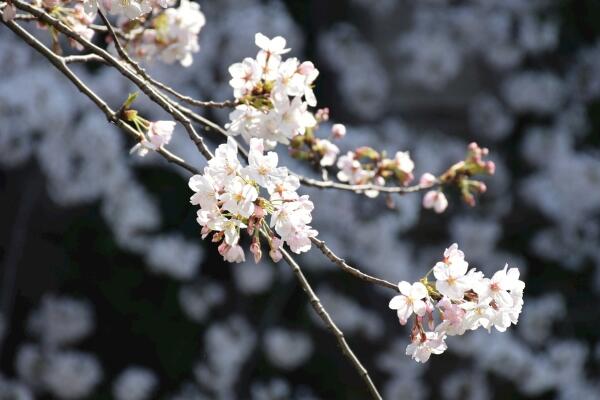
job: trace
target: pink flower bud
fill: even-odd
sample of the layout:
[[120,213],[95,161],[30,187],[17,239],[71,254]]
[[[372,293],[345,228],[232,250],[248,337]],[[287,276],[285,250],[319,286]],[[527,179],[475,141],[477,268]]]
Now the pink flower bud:
[[436,183],[437,179],[433,174],[427,172],[423,174],[420,178],[419,185],[425,188],[431,187],[432,186]]
[[325,108],[319,109],[316,111],[315,118],[320,122],[328,121],[329,119],[329,110],[326,106]]
[[255,218],[251,217],[250,217],[248,221],[247,232],[249,235],[253,235],[255,227]]
[[491,175],[493,175],[495,172],[495,163],[492,161],[487,161],[485,165],[485,168],[487,172]]
[[337,140],[342,139],[346,134],[346,129],[345,125],[337,123],[339,124],[333,124],[331,131],[333,138]]
[[423,199],[423,207],[427,209],[433,209],[437,213],[443,213],[446,209],[448,205],[447,197],[442,193],[444,192],[438,191],[433,190],[426,193]]
[[282,258],[282,254],[280,250],[279,249],[283,243],[282,240],[276,237],[272,237],[270,244],[271,249],[269,253],[269,255],[274,262],[279,262]]
[[273,261],[274,262],[279,262],[282,258],[282,254],[279,249],[272,249],[269,251],[269,255]]
[[224,234],[221,230],[220,232],[215,232],[213,235],[212,242],[216,243],[222,240],[224,236]]
[[467,204],[472,207],[475,206],[475,200],[474,196],[470,193],[469,192],[465,192],[464,194],[463,192],[463,201]]
[[225,260],[229,262],[236,262],[236,263],[245,261],[245,257],[244,252],[241,246],[237,244],[232,246],[228,246],[228,247],[227,251],[223,255]]
[[260,243],[257,241],[253,241],[250,247],[250,252],[254,255],[254,259],[255,263],[258,263],[260,260],[262,256],[262,252],[260,247]]
[[230,247],[224,240],[218,247],[218,250],[219,254],[223,256],[229,251]]
[[201,230],[201,235],[202,239],[205,239],[211,231],[211,229],[207,226],[203,226]]
[[258,205],[255,204],[254,211],[254,215],[257,219],[261,219],[265,216],[265,212],[263,208]]

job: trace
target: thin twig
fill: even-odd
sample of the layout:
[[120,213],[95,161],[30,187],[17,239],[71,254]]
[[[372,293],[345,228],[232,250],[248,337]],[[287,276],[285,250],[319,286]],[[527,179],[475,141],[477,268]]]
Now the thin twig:
[[[28,32],[13,21],[3,22],[6,26],[47,59],[61,72],[85,95],[104,113],[108,121],[115,124],[139,142],[142,138],[140,134],[123,120],[119,118],[113,110],[81,80],[68,68],[64,59],[53,52]],[[194,174],[198,174],[199,170],[190,165],[181,158],[175,155],[164,148],[160,148],[157,152],[169,162],[180,166]]]
[[85,55],[74,55],[66,56],[62,57],[65,63],[69,64],[74,63],[84,63],[93,62],[106,63],[106,61],[102,58],[94,54],[87,54]]
[[191,105],[204,108],[235,108],[239,103],[235,100],[226,100],[221,102],[209,101],[205,101],[197,100],[191,97],[182,94],[177,91],[171,87],[161,82],[154,79],[149,79],[150,82],[155,86],[162,89],[167,92],[174,96],[180,100],[185,102]]
[[166,91],[179,99],[195,106],[217,108],[232,108],[237,105],[237,101],[226,101],[222,102],[206,101],[200,101],[184,95],[167,85],[154,79],[135,61],[130,57],[118,39],[114,28],[102,10],[98,9],[98,13],[100,17],[105,25],[107,30],[112,37],[115,43],[115,47],[120,57],[133,67],[136,72],[143,78],[154,86]]
[[297,263],[285,249],[280,249],[284,260],[292,269],[302,288],[308,297],[311,305],[317,314],[325,324],[328,330],[334,335],[343,354],[352,364],[366,384],[373,399],[381,400],[382,398],[372,380],[368,372],[353,352],[347,342],[342,331],[337,326],[323,306],[319,298],[314,291]]
[[372,190],[384,193],[396,193],[401,194],[418,192],[427,189],[432,188],[432,186],[416,185],[403,187],[399,186],[381,186],[369,184],[355,185],[340,183],[332,181],[327,181],[310,178],[297,174],[295,174],[304,185],[314,187],[321,189],[335,189],[351,191],[357,193],[359,193]]
[[367,282],[398,291],[398,286],[386,280],[374,277],[363,272],[358,269],[347,264],[345,260],[336,255],[323,241],[315,238],[311,238],[312,243],[318,248],[320,249],[323,254],[344,271],[358,278]]
[[42,21],[52,26],[62,33],[80,43],[84,48],[101,57],[114,67],[124,76],[130,80],[152,100],[183,125],[190,138],[196,145],[199,151],[208,159],[214,157],[206,145],[203,138],[198,134],[188,118],[175,108],[172,102],[146,83],[143,79],[130,68],[120,62],[106,51],[74,32],[60,21],[43,11],[20,0],[13,0],[13,4],[18,8],[31,14],[36,16]]
[[[156,103],[182,123],[192,138],[199,137],[199,142],[203,145],[203,140],[194,130],[189,119],[175,105],[176,103],[166,98],[147,85],[141,77],[125,66],[105,51],[79,36],[59,21],[45,13],[19,0],[14,0],[15,5],[19,8],[37,16],[40,20],[54,27],[61,32],[80,43],[87,49],[113,66],[123,75],[133,82]],[[59,70],[83,93],[93,101],[95,105],[103,111],[109,121],[114,123],[139,140],[141,135],[119,117],[107,104],[90,89],[68,68],[65,59],[55,54],[16,23],[11,21],[4,24],[44,56]],[[367,372],[347,343],[343,333],[337,326],[326,311],[298,265],[293,259],[288,252],[282,249],[283,257],[293,270],[303,289],[309,298],[311,306],[323,321],[328,329],[334,334],[343,353],[350,361],[361,377],[366,383],[373,398],[382,399]],[[190,166],[181,159],[160,148],[159,153],[164,157],[193,173],[199,173],[196,169]],[[203,155],[208,159],[212,158],[212,153],[195,141]],[[344,269],[348,271],[357,269],[346,265]],[[110,33],[110,22],[107,27]],[[331,256],[336,256],[329,250]],[[118,39],[114,36],[116,44]]]

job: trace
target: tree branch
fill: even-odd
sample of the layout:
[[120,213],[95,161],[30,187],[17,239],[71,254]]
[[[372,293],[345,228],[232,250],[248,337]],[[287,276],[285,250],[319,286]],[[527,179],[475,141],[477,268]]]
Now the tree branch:
[[330,181],[326,181],[309,178],[298,174],[294,174],[300,179],[300,182],[307,186],[315,187],[321,189],[334,189],[350,191],[358,193],[370,190],[373,190],[384,193],[399,193],[397,194],[413,193],[432,188],[434,186],[424,186],[419,184],[417,185],[403,187],[401,186],[381,186],[369,184],[359,185],[354,185]]
[[76,41],[93,53],[103,58],[106,62],[114,67],[124,76],[130,80],[152,100],[183,125],[188,134],[200,152],[204,155],[206,159],[211,159],[213,155],[204,142],[204,140],[196,131],[192,125],[190,120],[177,109],[170,100],[166,98],[151,87],[139,76],[131,69],[120,62],[106,51],[90,42],[73,31],[59,20],[51,16],[45,12],[20,0],[13,0],[13,4],[18,8],[31,14],[37,17],[42,21],[52,26],[62,33]]
[[318,248],[319,248],[324,255],[344,271],[358,278],[367,282],[398,291],[398,286],[386,280],[374,277],[363,272],[358,269],[347,264],[345,260],[336,255],[323,241],[315,238],[311,238],[312,243]]
[[314,291],[297,263],[286,250],[282,248],[280,250],[286,263],[291,267],[302,288],[308,297],[312,307],[317,314],[325,324],[328,330],[334,335],[343,354],[352,364],[366,384],[373,399],[381,400],[382,398],[372,380],[368,372],[353,352],[347,342],[342,331],[337,326],[323,306],[320,300]]
[[[5,22],[5,25],[46,58],[104,113],[108,121],[115,124],[139,141],[142,135],[130,126],[67,67],[68,62],[95,62],[101,60],[114,67],[124,76],[133,82],[151,99],[181,123],[206,159],[212,158],[212,154],[204,144],[202,137],[194,130],[190,118],[225,133],[221,127],[207,120],[165,96],[148,85],[154,85],[147,73],[131,60],[131,67],[124,65],[104,50],[86,40],[59,21],[46,13],[20,0],[13,0],[16,7],[30,13],[49,25],[78,42],[93,54],[82,56],[60,57],[53,52],[13,21]],[[285,249],[281,249],[284,260],[289,264],[308,297],[312,307],[335,337],[344,355],[352,364],[367,385],[372,397],[376,399],[382,399],[367,371],[350,348],[343,334],[326,311],[298,265]],[[395,285],[384,280],[372,277],[347,264],[330,250],[322,241],[314,239],[313,243],[331,260],[347,272],[368,282],[395,289]],[[305,184],[321,188],[335,188],[356,191],[372,189],[390,193],[403,193],[422,189],[398,188],[381,188],[371,185],[347,185],[301,177]],[[200,172],[175,155],[162,148],[157,151],[167,160],[178,165],[195,174]],[[109,32],[113,37],[118,52],[120,47],[124,61],[130,60],[105,16],[101,14]],[[174,94],[159,84],[155,86]],[[241,151],[246,150],[240,146]]]
[[[62,73],[85,95],[104,113],[108,121],[115,124],[139,142],[142,138],[140,134],[123,120],[119,118],[115,112],[97,95],[67,67],[65,59],[57,55],[48,48],[28,32],[13,21],[2,22],[18,36],[47,59]],[[163,156],[168,162],[176,164],[194,174],[198,174],[199,170],[185,162],[183,159],[175,155],[164,148],[160,148],[157,152]]]

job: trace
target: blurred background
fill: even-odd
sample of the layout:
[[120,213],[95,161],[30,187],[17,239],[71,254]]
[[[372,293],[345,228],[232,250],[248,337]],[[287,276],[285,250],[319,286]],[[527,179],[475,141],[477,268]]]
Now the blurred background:
[[[349,133],[340,147],[343,152],[364,144],[386,151],[409,150],[416,163],[416,177],[425,172],[439,173],[463,156],[470,141],[489,147],[498,170],[475,209],[462,204],[458,195],[451,196],[449,210],[440,216],[421,208],[421,194],[397,197],[395,210],[386,209],[383,198],[371,199],[346,193],[305,189],[316,205],[313,224],[334,251],[367,272],[393,281],[414,280],[425,274],[451,242],[458,242],[471,265],[489,274],[508,263],[519,268],[526,283],[525,306],[518,325],[505,333],[478,331],[448,339],[449,351],[421,366],[404,355],[409,333],[387,307],[391,293],[344,275],[315,249],[299,259],[311,282],[386,399],[433,399],[458,400],[527,399],[595,400],[600,398],[600,225],[600,3],[596,0],[389,0],[308,1],[208,0],[199,2],[207,20],[191,68],[156,63],[149,68],[156,77],[197,99],[223,100],[232,98],[227,66],[255,53],[254,32],[284,36],[300,60],[312,60],[320,71],[316,90],[320,107],[330,107],[332,122],[346,123]],[[313,312],[286,264],[225,264],[212,245],[201,240],[186,175],[152,154],[142,159],[128,155],[132,142],[114,127],[53,68],[4,27],[0,25],[0,399],[252,399],[367,399],[367,390]],[[77,66],[77,72],[116,109],[134,88],[109,69]],[[201,168],[205,163],[181,129],[174,134],[171,149]],[[135,106],[155,120],[166,116],[141,97]],[[278,148],[283,165],[303,169]],[[205,113],[224,124],[227,111]],[[208,135],[213,147],[223,138]]]

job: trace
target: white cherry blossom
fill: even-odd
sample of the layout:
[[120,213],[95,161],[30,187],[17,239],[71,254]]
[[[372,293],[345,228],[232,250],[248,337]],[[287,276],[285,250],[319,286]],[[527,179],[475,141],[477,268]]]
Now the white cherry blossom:
[[220,195],[219,200],[223,201],[223,209],[228,211],[233,214],[238,214],[244,217],[249,217],[254,210],[254,202],[258,196],[258,192],[254,186],[247,183],[240,177],[235,177],[227,185],[224,193]]
[[403,281],[398,283],[398,288],[401,294],[392,298],[389,303],[389,308],[397,311],[397,314],[401,324],[404,325],[413,313],[420,316],[424,316],[426,309],[426,304],[424,300],[427,296],[427,289],[421,282],[416,282],[411,285],[409,282]]
[[445,341],[446,335],[441,332],[426,332],[424,340],[420,337],[418,337],[410,344],[406,347],[406,355],[410,355],[412,359],[418,362],[423,363],[427,362],[432,354],[442,354],[447,348]]

